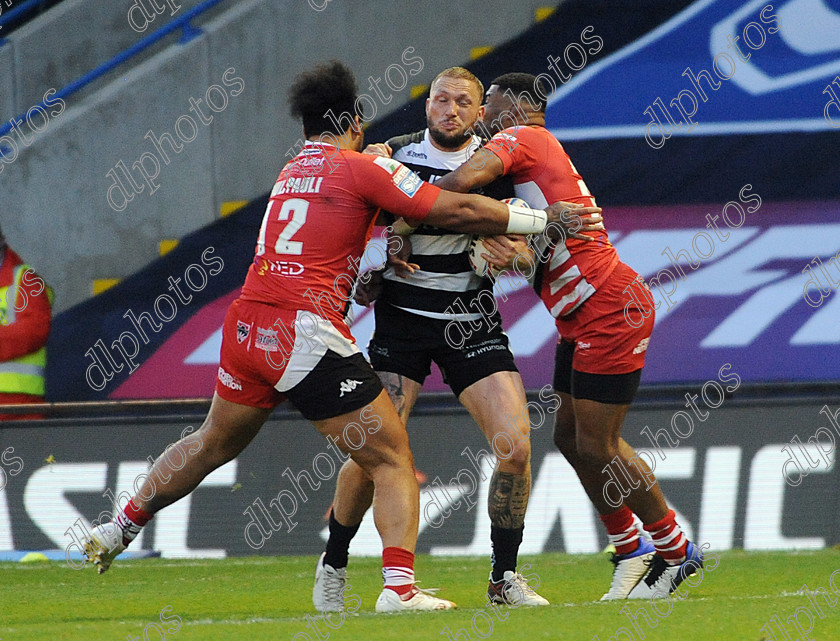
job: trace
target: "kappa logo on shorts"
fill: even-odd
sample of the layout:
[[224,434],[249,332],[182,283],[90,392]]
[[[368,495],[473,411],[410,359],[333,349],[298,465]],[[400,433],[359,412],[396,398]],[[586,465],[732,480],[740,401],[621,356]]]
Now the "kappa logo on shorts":
[[638,354],[643,352],[647,349],[649,342],[650,338],[643,338],[633,350],[633,354]]
[[250,334],[252,324],[245,323],[239,320],[237,322],[237,340],[240,345],[247,339]]
[[577,343],[577,349],[581,350],[585,350],[590,348],[591,347],[591,343],[587,342],[579,342],[581,343]]
[[219,367],[218,372],[218,378],[221,383],[225,386],[237,391],[242,391],[242,386],[241,381],[226,371],[221,367]]
[[280,352],[279,341],[276,330],[274,330],[257,327],[257,337],[255,343],[255,348],[268,352]]
[[345,393],[349,393],[355,391],[356,387],[362,384],[362,381],[353,380],[348,378],[348,379],[340,384],[340,389],[341,393],[339,397],[344,397]]

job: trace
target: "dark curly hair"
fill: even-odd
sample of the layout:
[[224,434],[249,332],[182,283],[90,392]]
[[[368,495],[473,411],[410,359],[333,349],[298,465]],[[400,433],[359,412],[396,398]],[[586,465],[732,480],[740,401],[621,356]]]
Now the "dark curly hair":
[[307,138],[327,132],[335,134],[343,134],[352,123],[355,115],[355,103],[357,96],[357,85],[352,71],[340,61],[332,60],[297,75],[290,88],[288,100],[292,116],[303,121],[304,134]]
[[493,80],[490,84],[499,86],[499,92],[505,95],[508,89],[512,92],[513,96],[517,97],[519,102],[525,101],[531,105],[537,112],[544,113],[546,109],[546,102],[545,97],[549,93],[545,91],[545,87],[541,80],[531,74],[518,72],[513,72],[502,75]]

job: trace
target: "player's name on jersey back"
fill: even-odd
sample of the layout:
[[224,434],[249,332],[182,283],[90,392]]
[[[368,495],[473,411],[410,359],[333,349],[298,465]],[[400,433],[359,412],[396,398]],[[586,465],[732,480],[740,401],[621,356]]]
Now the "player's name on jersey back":
[[281,195],[291,193],[319,193],[323,177],[303,177],[301,178],[292,178],[279,180],[272,191],[272,196]]

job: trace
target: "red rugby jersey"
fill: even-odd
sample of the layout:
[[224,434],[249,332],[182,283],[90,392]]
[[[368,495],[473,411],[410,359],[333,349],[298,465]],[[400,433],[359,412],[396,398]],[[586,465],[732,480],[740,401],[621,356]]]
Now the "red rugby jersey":
[[[595,200],[560,143],[545,127],[517,126],[498,132],[485,147],[498,156],[504,164],[504,172],[513,178],[515,193],[533,207],[542,209],[557,201],[580,203],[586,206],[596,206]],[[617,253],[609,241],[607,232],[588,232],[596,240],[591,242],[570,238],[564,244],[558,243],[543,259],[538,293],[552,315],[556,318],[571,313],[595,292],[608,277],[619,262]],[[537,248],[541,252],[548,249],[543,237],[539,235]]]
[[250,267],[242,290],[241,299],[266,303],[287,309],[305,309],[326,317],[340,327],[358,269],[359,261],[372,230],[379,208],[419,221],[427,216],[440,191],[437,187],[426,183],[397,161],[308,141],[299,154],[283,168],[272,191],[259,234],[253,263]]

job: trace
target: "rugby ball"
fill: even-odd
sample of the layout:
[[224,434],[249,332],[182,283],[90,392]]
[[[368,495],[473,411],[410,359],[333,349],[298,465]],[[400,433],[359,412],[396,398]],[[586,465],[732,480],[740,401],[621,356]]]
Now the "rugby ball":
[[[468,250],[468,257],[472,270],[479,276],[483,278],[488,277],[494,280],[503,270],[492,266],[482,257],[481,253],[491,253],[485,248],[484,241],[485,236],[473,235]],[[524,207],[531,207],[524,199],[514,197],[503,199],[502,202]]]

